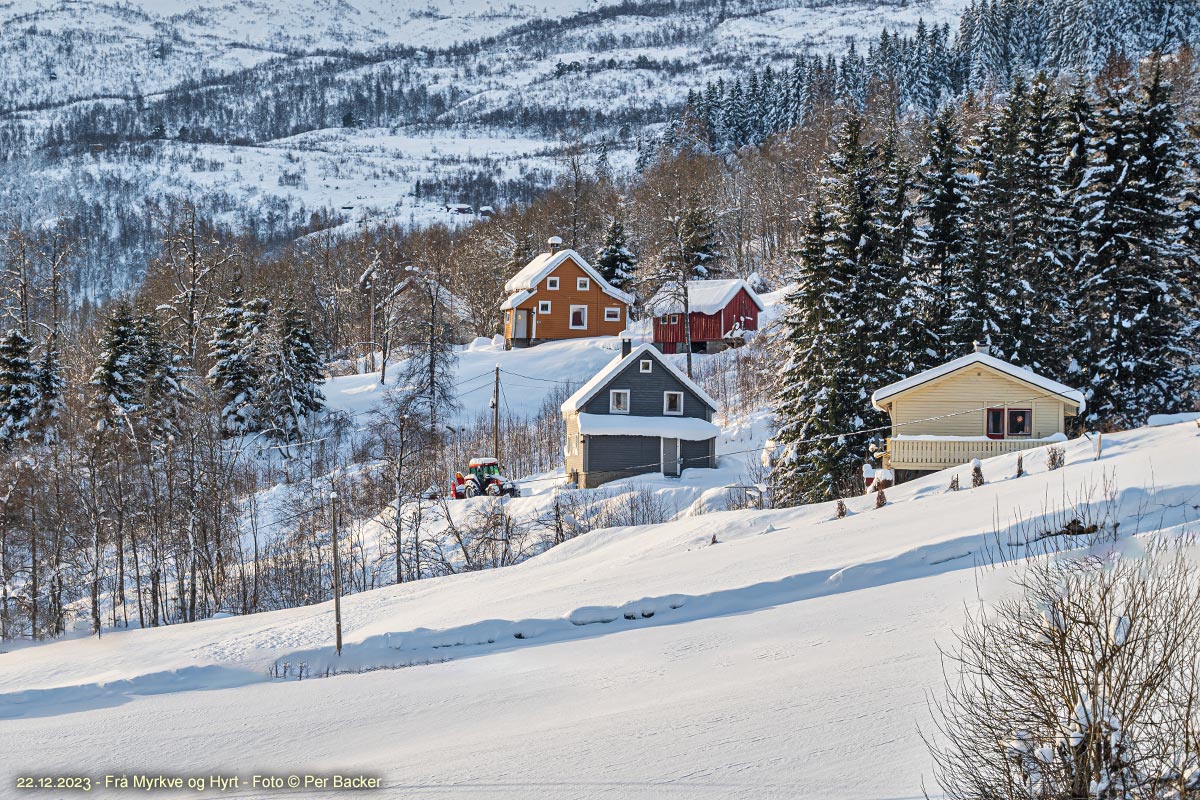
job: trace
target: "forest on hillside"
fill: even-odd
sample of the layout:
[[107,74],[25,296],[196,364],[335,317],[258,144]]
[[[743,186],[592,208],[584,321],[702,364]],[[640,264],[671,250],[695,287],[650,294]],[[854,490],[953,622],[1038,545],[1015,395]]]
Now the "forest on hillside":
[[[858,468],[880,419],[868,403],[871,389],[961,353],[972,341],[989,341],[997,354],[1086,390],[1089,429],[1118,429],[1142,423],[1147,413],[1193,408],[1196,402],[1200,224],[1198,65],[1187,48],[1131,56],[1108,52],[1085,73],[1009,56],[1006,77],[945,87],[931,106],[908,102],[887,70],[847,82],[821,64],[801,70],[807,99],[800,109],[776,99],[797,97],[795,86],[754,74],[748,107],[730,88],[698,89],[661,137],[647,137],[634,172],[613,170],[605,142],[566,137],[557,184],[469,228],[373,226],[350,233],[315,228],[286,243],[215,223],[204,206],[180,199],[148,211],[145,279],[101,308],[81,307],[70,294],[73,276],[94,245],[65,221],[35,226],[14,218],[3,241],[5,329],[0,349],[0,638],[61,636],[82,616],[93,629],[192,621],[224,609],[243,613],[327,600],[333,586],[325,490],[336,484],[346,519],[364,521],[391,507],[413,509],[390,517],[385,568],[355,562],[353,538],[342,564],[351,589],[514,563],[581,531],[556,520],[514,520],[498,514],[452,532],[459,557],[447,559],[425,529],[438,510],[426,495],[455,457],[443,421],[455,409],[454,338],[496,333],[504,283],[554,233],[641,299],[679,277],[734,275],[774,288],[792,285],[784,324],[750,344],[736,381],[712,370],[699,376],[731,411],[774,405],[780,427],[770,502],[782,505],[836,498],[860,491]],[[399,373],[386,403],[359,424],[325,410],[321,384],[329,374],[371,368],[380,355]],[[505,450],[526,474],[560,467],[558,406],[551,397],[538,415],[505,420]],[[293,512],[260,529],[255,518],[255,495],[281,485]],[[794,108],[795,117],[766,115],[755,103]],[[463,436],[486,442],[489,424],[482,420]],[[817,74],[834,82],[823,95],[810,91]]]

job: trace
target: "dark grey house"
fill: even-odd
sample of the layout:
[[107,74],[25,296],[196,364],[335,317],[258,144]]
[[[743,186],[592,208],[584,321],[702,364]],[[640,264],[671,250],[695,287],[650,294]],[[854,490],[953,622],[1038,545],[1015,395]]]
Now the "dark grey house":
[[716,467],[715,444],[720,429],[711,422],[717,403],[684,374],[674,367],[653,345],[646,344],[630,351],[628,342],[623,342],[623,355],[615,359],[561,405],[566,427],[566,470],[569,479],[581,488],[590,488],[617,479],[656,471],[677,478],[684,469]]

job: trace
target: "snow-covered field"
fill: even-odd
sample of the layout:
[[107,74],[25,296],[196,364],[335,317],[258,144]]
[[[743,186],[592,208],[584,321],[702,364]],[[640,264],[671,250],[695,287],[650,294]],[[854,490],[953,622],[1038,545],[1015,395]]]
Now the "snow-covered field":
[[[833,505],[692,515],[664,525],[594,531],[516,567],[440,578],[352,595],[343,601],[347,647],[340,658],[333,653],[331,604],[18,648],[0,656],[0,748],[10,771],[38,774],[233,774],[244,780],[235,797],[282,796],[246,786],[252,774],[363,773],[380,776],[385,788],[372,796],[567,797],[918,797],[929,766],[916,727],[927,719],[926,694],[940,686],[938,648],[961,620],[963,606],[1005,593],[1029,535],[1061,525],[1063,515],[1108,514],[1121,525],[1120,551],[1136,555],[1148,538],[1195,534],[1200,501],[1195,462],[1200,452],[1200,428],[1184,421],[1105,437],[1100,460],[1087,440],[1069,442],[1065,469],[1048,473],[1040,452],[1025,453],[1026,476],[1015,477],[1015,454],[984,461],[987,486],[949,493],[950,471],[888,489],[889,505],[876,510],[873,496],[850,500],[850,516],[835,520]],[[291,679],[272,679],[286,663]],[[309,678],[293,677],[302,663]]]

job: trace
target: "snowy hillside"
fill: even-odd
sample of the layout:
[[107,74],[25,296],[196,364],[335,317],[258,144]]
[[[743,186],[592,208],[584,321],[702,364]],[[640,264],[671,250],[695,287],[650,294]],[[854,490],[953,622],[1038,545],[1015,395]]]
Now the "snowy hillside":
[[[29,770],[101,775],[134,764],[150,774],[255,773],[357,772],[380,776],[386,797],[464,793],[486,797],[662,797],[794,797],[798,785],[819,798],[918,797],[929,765],[916,728],[927,720],[926,693],[941,685],[938,645],[962,619],[962,606],[1006,594],[1014,563],[1029,555],[1090,544],[1058,532],[1073,518],[1122,532],[1116,549],[1134,555],[1153,538],[1194,535],[1200,500],[1193,467],[1200,443],[1195,422],[1106,436],[1100,459],[1087,439],[1068,444],[1064,469],[1049,472],[1041,451],[1025,453],[1026,476],[1016,477],[1015,454],[984,461],[985,486],[949,493],[950,470],[888,490],[889,505],[876,510],[873,496],[850,500],[850,516],[835,520],[833,505],[699,515],[663,525],[594,531],[517,567],[429,580],[357,594],[343,600],[347,648],[340,658],[333,653],[331,604],[20,648],[0,656],[0,746]],[[244,785],[239,797],[271,797]],[[106,755],[97,762],[93,744],[103,741]]]
[[861,51],[885,29],[911,33],[920,19],[939,24],[955,21],[966,0],[926,0],[916,3],[707,0],[682,5],[645,0],[546,0],[537,3],[455,0],[419,5],[368,0],[234,3],[116,2],[21,0],[0,5],[0,147],[0,208],[19,209],[39,223],[76,216],[85,207],[105,220],[88,220],[80,234],[112,249],[81,270],[79,294],[100,298],[131,287],[143,272],[151,233],[131,209],[167,198],[188,198],[233,230],[249,229],[268,242],[290,239],[317,214],[338,225],[464,223],[441,210],[444,203],[498,206],[528,200],[562,174],[564,141],[607,142],[612,169],[622,172],[633,164],[634,154],[705,80],[742,78],[749,69],[787,69],[798,56],[844,51],[854,40]]

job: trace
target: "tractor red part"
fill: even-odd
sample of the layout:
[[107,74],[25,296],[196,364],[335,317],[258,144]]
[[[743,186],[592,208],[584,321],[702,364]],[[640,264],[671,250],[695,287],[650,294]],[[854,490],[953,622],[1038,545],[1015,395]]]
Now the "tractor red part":
[[470,460],[466,476],[461,472],[456,472],[455,477],[451,484],[451,498],[458,499],[485,495],[494,496],[520,496],[520,491],[516,484],[504,478],[500,471],[498,460],[492,457],[478,457]]

